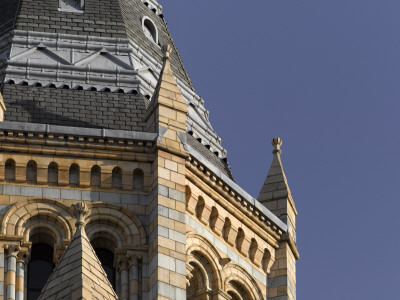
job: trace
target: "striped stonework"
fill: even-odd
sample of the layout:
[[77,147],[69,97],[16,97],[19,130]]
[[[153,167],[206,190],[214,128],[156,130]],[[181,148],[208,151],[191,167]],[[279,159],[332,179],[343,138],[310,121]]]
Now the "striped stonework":
[[150,104],[147,122],[149,128],[155,127],[159,132],[158,149],[153,166],[154,178],[153,187],[156,192],[150,202],[150,251],[149,255],[150,267],[150,299],[186,299],[186,261],[185,250],[186,246],[185,229],[185,159],[188,155],[178,134],[185,134],[187,108],[173,75],[170,64],[170,57],[171,47],[167,45],[164,49],[164,66],[159,80],[157,89]]

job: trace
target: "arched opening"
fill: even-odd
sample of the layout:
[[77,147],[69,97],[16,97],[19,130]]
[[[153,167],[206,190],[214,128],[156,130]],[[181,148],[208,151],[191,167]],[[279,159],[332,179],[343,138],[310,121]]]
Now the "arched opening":
[[96,254],[100,261],[103,268],[107,275],[107,277],[115,291],[116,273],[116,271],[114,265],[114,253],[111,251],[105,248],[96,248],[94,249],[96,253]]
[[143,22],[143,29],[146,37],[155,43],[158,43],[157,30],[154,24],[150,19],[146,18],[145,18]]
[[192,262],[189,265],[190,275],[188,279],[187,294],[187,299],[192,300],[190,299],[195,299],[199,297],[199,293],[202,293],[207,288],[205,274],[204,276],[203,272],[199,266],[199,265],[196,264]]
[[79,165],[78,165],[74,163],[74,164],[71,165],[69,169],[69,185],[72,187],[79,187],[80,181],[80,170]]
[[213,206],[211,211],[210,218],[210,228],[214,230],[217,222],[218,220],[218,211],[216,207],[214,206]]
[[35,161],[31,160],[27,163],[26,174],[26,182],[29,184],[36,184],[37,182],[37,165]]
[[144,189],[144,174],[142,170],[140,169],[136,169],[134,170],[133,179],[133,184],[134,190],[141,191],[145,190]]
[[96,165],[91,168],[91,176],[90,183],[91,187],[97,188],[101,187],[101,168],[97,165]]
[[223,238],[227,241],[229,240],[229,235],[231,230],[232,224],[231,226],[231,222],[229,218],[225,218],[225,221],[222,234],[223,234]]
[[122,189],[122,171],[120,167],[115,167],[112,171],[112,188],[117,189]]
[[58,185],[58,164],[54,162],[51,162],[48,167],[48,184],[51,185]]
[[27,300],[37,300],[42,290],[53,271],[54,267],[54,248],[55,238],[52,233],[48,232],[48,230],[44,228],[37,228],[31,236],[30,240],[32,243],[30,258],[27,268]]
[[5,164],[5,180],[8,182],[15,182],[15,161],[12,159],[8,159]]
[[213,292],[218,286],[218,281],[216,271],[210,262],[209,258],[203,253],[199,251],[193,251],[189,256],[189,265],[187,265],[187,276],[187,283],[188,299],[209,299],[210,292]]
[[200,219],[202,215],[205,205],[205,202],[203,198],[201,197],[199,197],[199,199],[197,203],[195,211],[196,213],[197,218],[199,218]]
[[95,250],[96,254],[100,261],[103,268],[106,273],[107,277],[115,291],[116,288],[116,269],[114,265],[115,256],[113,251],[116,249],[116,245],[109,234],[101,232],[96,233],[91,241],[92,246]]
[[231,296],[231,300],[242,300],[238,294],[237,295],[234,291],[230,291],[229,290],[228,295]]
[[233,300],[249,300],[251,299],[250,295],[243,285],[240,283],[236,281],[230,281],[228,285],[228,291],[227,293],[231,296]]
[[239,227],[237,236],[236,241],[236,248],[240,251],[242,248],[245,237],[245,234],[242,228],[240,228]]
[[265,248],[261,263],[261,265],[264,271],[267,273],[271,270],[269,270],[271,259],[271,254],[269,250]]
[[253,238],[251,241],[251,243],[249,251],[249,256],[251,260],[252,262],[253,260],[253,263],[256,258],[258,248],[258,244],[256,240]]

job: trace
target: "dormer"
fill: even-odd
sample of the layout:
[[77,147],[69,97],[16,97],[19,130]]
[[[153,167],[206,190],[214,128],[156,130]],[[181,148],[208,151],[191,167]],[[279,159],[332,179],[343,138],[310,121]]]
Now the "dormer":
[[69,12],[80,13],[84,13],[85,5],[85,1],[83,0],[59,0],[59,11]]

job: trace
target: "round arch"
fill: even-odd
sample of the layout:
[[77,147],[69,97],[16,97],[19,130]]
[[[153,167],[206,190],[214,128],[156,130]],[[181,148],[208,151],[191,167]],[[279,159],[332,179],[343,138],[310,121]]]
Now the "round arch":
[[15,235],[24,237],[25,242],[29,241],[31,231],[40,227],[46,228],[52,231],[58,243],[65,239],[70,240],[72,231],[74,227],[74,219],[70,209],[66,206],[56,201],[47,199],[39,198],[41,199],[33,199],[17,203],[12,206],[5,215],[1,223],[3,232],[8,235]]
[[[213,277],[211,279],[208,274],[207,276],[208,287],[213,289],[218,288],[222,288],[222,279],[219,266],[222,259],[221,255],[209,241],[202,236],[194,233],[189,233],[187,236],[187,262],[188,264],[193,263],[193,264],[202,265],[202,267],[206,273],[211,273]],[[208,264],[204,265],[206,261]],[[210,283],[211,280],[214,283]]]
[[98,234],[101,232],[107,233],[107,235],[112,237],[113,242],[117,244],[119,248],[122,245],[130,245],[134,246],[145,245],[147,240],[145,230],[138,218],[128,210],[112,204],[106,203],[94,203],[88,207],[89,211],[86,221],[86,229],[89,239],[92,239],[94,234]]
[[229,263],[231,264],[226,265],[222,272],[224,277],[224,283],[223,287],[224,291],[228,292],[233,282],[237,283],[238,285],[243,287],[243,288],[249,296],[250,299],[257,299],[261,300],[264,299],[260,288],[257,284],[254,279],[244,268],[239,265]]

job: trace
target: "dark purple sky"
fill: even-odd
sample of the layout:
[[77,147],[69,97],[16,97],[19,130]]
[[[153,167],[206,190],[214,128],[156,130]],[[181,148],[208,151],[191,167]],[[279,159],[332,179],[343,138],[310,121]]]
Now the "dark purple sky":
[[266,176],[272,159],[270,140],[277,135],[283,139],[282,156],[284,167],[299,214],[297,219],[298,243],[301,258],[297,266],[297,292],[299,300],[376,299],[399,299],[400,241],[399,233],[400,185],[399,167],[400,139],[399,133],[400,57],[400,0],[305,0],[301,1],[269,0],[242,1],[234,0],[204,1],[160,0],[172,34],[198,94],[204,98],[214,128],[222,138],[236,181],[256,198]]

